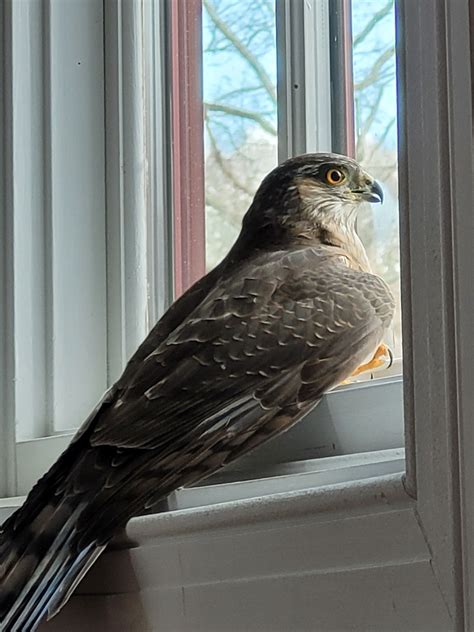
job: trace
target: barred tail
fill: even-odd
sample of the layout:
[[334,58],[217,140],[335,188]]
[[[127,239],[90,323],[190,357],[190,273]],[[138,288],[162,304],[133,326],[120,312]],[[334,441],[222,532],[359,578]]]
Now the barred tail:
[[2,632],[34,632],[45,617],[50,618],[56,614],[69,598],[77,585],[105,547],[90,543],[80,550],[75,546],[76,522],[83,508],[82,503],[73,509],[66,499],[55,507],[50,504],[43,508],[31,523],[15,529],[15,521],[21,520],[22,507],[8,520],[0,534],[0,628]]

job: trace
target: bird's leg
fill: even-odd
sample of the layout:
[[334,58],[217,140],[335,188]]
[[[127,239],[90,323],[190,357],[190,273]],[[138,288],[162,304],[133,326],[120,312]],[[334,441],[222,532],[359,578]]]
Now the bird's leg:
[[339,384],[340,386],[347,385],[352,383],[352,379],[362,373],[383,367],[390,368],[393,362],[393,354],[389,347],[382,343],[379,345],[370,361],[361,365],[352,373],[350,377]]
[[379,346],[375,352],[374,355],[370,361],[366,363],[361,365],[352,373],[351,377],[355,377],[359,375],[364,372],[384,367],[388,368],[392,365],[393,361],[393,356],[392,352],[388,346],[382,343]]

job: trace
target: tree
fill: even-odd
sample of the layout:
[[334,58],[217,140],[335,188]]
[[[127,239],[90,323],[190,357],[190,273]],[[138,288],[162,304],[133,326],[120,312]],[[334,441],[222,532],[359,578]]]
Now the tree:
[[[275,0],[204,0],[204,72],[206,152],[206,212],[207,260],[209,267],[215,265],[226,253],[239,231],[242,214],[246,210],[261,179],[277,163],[277,128],[275,14]],[[399,269],[397,189],[395,63],[393,0],[353,0],[353,47],[357,158],[383,183],[388,199],[381,214],[378,208],[375,215],[370,207],[359,219],[358,229],[368,250],[375,271],[383,275],[398,296],[399,292]],[[400,340],[399,315],[395,335],[397,348]]]

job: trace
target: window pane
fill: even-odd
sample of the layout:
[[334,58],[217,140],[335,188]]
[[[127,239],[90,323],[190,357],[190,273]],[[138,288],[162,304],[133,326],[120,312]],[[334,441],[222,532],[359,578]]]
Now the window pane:
[[276,57],[275,0],[203,0],[204,93],[206,173],[206,261],[208,269],[214,267],[227,253],[239,232],[242,216],[247,209],[261,180],[277,163]]
[[356,157],[382,184],[385,194],[384,205],[380,208],[369,205],[358,217],[358,230],[367,249],[374,271],[385,279],[390,286],[397,300],[397,308],[393,329],[393,340],[388,340],[397,358],[401,355],[400,275],[398,217],[397,125],[397,102],[396,93],[394,0],[352,0],[353,59],[355,114]]

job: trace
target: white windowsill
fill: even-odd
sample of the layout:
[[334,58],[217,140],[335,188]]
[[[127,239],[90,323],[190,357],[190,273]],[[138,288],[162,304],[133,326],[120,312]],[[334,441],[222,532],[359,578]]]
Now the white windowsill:
[[44,632],[77,632],[87,629],[111,632],[128,629],[138,632],[188,632],[199,630],[226,632],[269,630],[276,632],[322,630],[369,630],[400,632],[408,629],[419,632],[453,630],[431,564],[431,554],[417,520],[414,501],[405,493],[402,474],[398,473],[336,484],[278,493],[139,517],[130,521],[126,531],[130,543],[125,549],[108,551],[97,563],[63,612],[43,628]]
[[[404,445],[404,431],[402,397],[403,379],[399,376],[354,383],[335,390],[324,397],[320,404],[292,429],[283,435],[260,447],[231,466],[221,478],[241,480],[262,472],[265,477],[268,470],[272,476],[276,469],[281,472],[281,464],[315,460],[324,464],[330,463],[325,458],[351,457],[361,453],[373,453],[389,449],[395,450]],[[25,495],[68,445],[74,433],[72,432],[18,442],[16,446],[16,459],[18,464],[17,495]],[[342,461],[334,461],[336,469]],[[343,479],[339,478],[326,483],[337,482]],[[374,475],[388,472],[382,470]]]
[[278,464],[254,471],[240,477],[247,480],[236,480],[228,482],[204,483],[197,487],[180,489],[170,496],[168,503],[170,510],[188,509],[253,498],[258,498],[313,489],[324,489],[328,486],[339,484],[349,485],[354,482],[393,474],[400,475],[405,471],[404,449],[392,449],[379,451]]
[[[327,487],[339,484],[348,485],[369,479],[382,479],[387,475],[401,476],[405,469],[404,450],[400,448],[302,461],[279,464],[244,474],[243,479],[229,482],[204,482],[200,485],[192,488],[183,488],[173,493],[168,500],[169,512],[174,513],[178,510],[188,510],[216,505],[310,490],[319,490],[323,493]],[[25,496],[0,499],[0,523],[24,502]]]
[[167,511],[162,513],[140,516],[131,520],[126,529],[127,535],[133,543],[140,545],[156,538],[171,537],[198,532],[259,523],[295,521],[300,517],[321,519],[321,514],[327,514],[332,516],[364,514],[369,506],[372,511],[376,505],[380,511],[384,511],[390,506],[391,510],[410,507],[413,502],[407,495],[403,485],[403,472],[337,483],[292,490],[288,490],[219,502],[211,504]]

